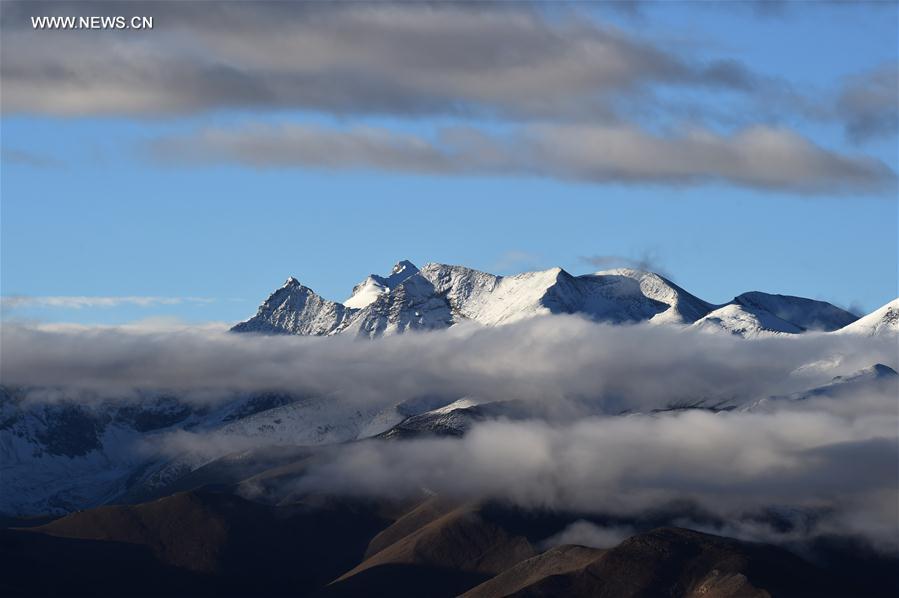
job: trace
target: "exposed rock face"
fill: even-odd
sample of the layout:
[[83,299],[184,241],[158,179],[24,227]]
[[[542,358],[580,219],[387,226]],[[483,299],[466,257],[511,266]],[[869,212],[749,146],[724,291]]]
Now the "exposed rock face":
[[236,332],[255,332],[271,334],[326,335],[340,330],[348,324],[351,316],[356,311],[341,304],[324,299],[308,288],[299,283],[297,279],[291,277],[260,306],[255,316],[248,320],[235,326],[232,330]]

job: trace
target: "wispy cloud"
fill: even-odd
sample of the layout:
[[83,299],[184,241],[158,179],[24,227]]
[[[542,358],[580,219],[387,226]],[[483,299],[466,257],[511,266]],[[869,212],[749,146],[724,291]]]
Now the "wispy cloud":
[[512,249],[503,252],[494,262],[491,269],[504,274],[512,271],[529,270],[539,270],[538,264],[542,261],[542,257],[532,252]]
[[19,149],[7,148],[0,149],[0,161],[5,164],[9,164],[22,165],[37,168],[48,168],[57,167],[61,165],[60,161],[54,158]]
[[670,278],[662,265],[657,250],[646,250],[638,257],[631,257],[611,254],[586,256],[579,258],[584,262],[599,270],[605,270],[615,268],[630,268],[638,270],[653,272]]
[[114,333],[133,333],[138,334],[161,333],[180,333],[184,332],[203,333],[218,333],[228,331],[234,323],[219,321],[209,321],[197,322],[187,321],[176,316],[153,316],[119,324],[86,324],[70,322],[37,322],[28,324],[36,331],[69,334],[86,334],[103,331]]
[[44,308],[76,309],[91,308],[111,308],[126,306],[150,307],[164,305],[176,305],[186,303],[212,303],[216,299],[197,297],[126,296],[36,296],[14,295],[0,297],[0,306],[5,309]]
[[287,124],[280,126],[245,126],[203,129],[186,135],[157,139],[148,149],[156,159],[176,164],[231,163],[260,168],[293,168],[367,169],[445,175],[531,175],[594,183],[698,185],[717,182],[760,189],[815,194],[884,192],[895,188],[896,174],[880,160],[830,151],[786,129],[758,126],[723,135],[703,128],[654,133],[633,126],[571,125],[536,125],[513,128],[509,133],[494,133],[470,127],[441,128],[432,136],[398,133],[388,129],[369,127],[333,128]]
[[848,78],[843,85],[836,104],[836,111],[845,122],[847,133],[851,139],[857,142],[876,137],[889,138],[895,135],[899,129],[899,63],[894,62],[882,65],[876,69]]
[[628,537],[635,533],[633,528],[625,526],[598,526],[588,521],[578,520],[571,524],[561,531],[542,542],[542,547],[546,549],[557,546],[572,544],[597,548],[612,548]]

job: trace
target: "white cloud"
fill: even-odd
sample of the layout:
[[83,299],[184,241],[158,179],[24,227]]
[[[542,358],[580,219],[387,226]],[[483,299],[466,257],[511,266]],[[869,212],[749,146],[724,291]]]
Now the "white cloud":
[[542,542],[542,547],[546,549],[562,545],[577,545],[604,549],[614,547],[625,539],[635,534],[635,530],[627,526],[600,526],[585,520],[578,520],[571,524],[561,531]]
[[[861,534],[892,550],[899,550],[899,519],[895,510],[899,494],[899,426],[893,390],[876,393],[878,409],[836,415],[811,402],[797,409],[768,413],[716,413],[693,411],[675,414],[585,418],[559,425],[538,420],[488,422],[476,426],[462,438],[349,444],[314,462],[292,489],[300,493],[323,491],[397,498],[417,494],[422,488],[462,500],[481,499],[509,501],[523,507],[633,517],[681,503],[726,521],[735,521],[776,508],[795,509],[821,517],[812,531]],[[580,542],[573,537],[584,529],[576,529],[560,541],[609,545],[615,536],[580,533]]]
[[233,325],[231,323],[216,321],[205,321],[200,323],[187,321],[175,316],[154,316],[120,324],[86,324],[66,322],[41,322],[28,324],[36,331],[55,333],[73,334],[103,331],[118,333],[135,333],[139,334],[187,332],[200,333],[224,333]]
[[753,75],[735,61],[694,61],[603,24],[574,7],[475,3],[307,3],[300,5],[278,2],[178,3],[128,3],[127,13],[155,16],[156,28],[144,33],[106,31],[103,36],[73,32],[62,34],[31,30],[29,15],[107,14],[110,3],[43,4],[39,10],[31,3],[3,2],[4,110],[64,115],[185,113],[235,107],[307,109],[339,114],[478,114],[524,117],[555,115],[609,118],[619,93],[639,102],[643,86],[653,84],[742,90],[753,84]]
[[766,190],[829,194],[881,192],[896,188],[896,175],[886,164],[874,159],[831,151],[785,129],[756,126],[726,136],[700,128],[658,134],[627,126],[577,125],[538,125],[515,128],[506,133],[492,133],[468,127],[444,128],[432,136],[397,133],[384,128],[362,127],[343,129],[288,124],[280,126],[252,126],[206,129],[185,135],[158,139],[148,147],[155,158],[174,164],[230,163],[260,168],[291,168],[365,169],[443,175],[528,175],[595,183],[649,184],[690,186],[718,182]]
[[[572,315],[536,318],[500,327],[459,326],[432,333],[413,333],[366,342],[346,337],[312,337],[240,335],[187,328],[174,332],[123,333],[115,328],[92,327],[86,330],[51,331],[8,322],[1,330],[4,353],[0,374],[5,383],[28,387],[45,385],[87,390],[114,397],[135,387],[167,389],[189,395],[193,389],[219,390],[226,399],[235,391],[281,390],[306,395],[329,394],[344,400],[387,404],[434,394],[453,400],[466,395],[488,400],[523,399],[565,411],[586,403],[593,412],[616,413],[626,409],[661,407],[704,399],[711,403],[788,393],[828,381],[835,374],[849,374],[878,362],[899,368],[893,339],[857,339],[851,335],[805,334],[798,337],[758,339],[750,342],[734,337],[652,325],[614,326],[593,323]],[[827,360],[836,364],[828,371],[801,366]]]
[[33,296],[16,295],[0,297],[0,306],[5,309],[40,308],[80,309],[89,308],[112,308],[124,306],[152,307],[162,305],[174,305],[186,303],[210,303],[216,301],[210,298],[192,297],[129,296]]
[[[364,406],[367,413],[423,397],[447,402],[466,396],[482,401],[513,401],[522,407],[512,419],[495,419],[476,424],[464,437],[350,443],[320,451],[286,491],[401,497],[420,495],[423,488],[463,500],[500,499],[526,507],[541,507],[627,518],[685,501],[719,519],[734,522],[742,536],[763,537],[776,531],[740,522],[772,509],[797,508],[816,517],[810,532],[859,534],[896,549],[899,440],[895,377],[801,400],[767,400],[754,411],[653,413],[653,409],[700,401],[738,405],[811,388],[879,362],[898,367],[894,339],[817,333],[752,340],[652,325],[606,326],[571,316],[550,316],[494,328],[462,327],[436,332],[368,340],[241,335],[204,330],[37,329],[15,324],[0,328],[3,351],[0,376],[5,385],[26,389],[21,407],[66,398],[90,408],[92,401],[127,400],[160,392],[200,404],[225,401],[252,391],[282,391],[305,397],[326,397],[336,426]],[[158,436],[146,449],[169,455],[187,450],[210,459],[230,452],[266,446],[271,440],[259,435],[200,431]]]

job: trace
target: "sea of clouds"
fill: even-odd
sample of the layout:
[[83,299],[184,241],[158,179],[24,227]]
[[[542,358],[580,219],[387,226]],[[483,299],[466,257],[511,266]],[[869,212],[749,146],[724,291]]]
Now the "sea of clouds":
[[[462,437],[344,443],[321,452],[293,484],[292,491],[400,498],[428,491],[464,500],[506,500],[520,506],[627,517],[684,502],[730,525],[729,533],[763,540],[799,534],[843,534],[864,537],[883,550],[899,551],[899,376],[871,375],[816,393],[807,392],[877,364],[899,367],[896,338],[814,333],[747,340],[731,336],[650,325],[606,326],[575,317],[551,316],[494,328],[463,326],[444,331],[409,334],[376,340],[239,335],[212,329],[71,329],[9,324],[2,327],[2,384],[19,389],[22,408],[60,399],[94,405],[139,399],[148,390],[170,393],[196,405],[214,405],[249,392],[274,391],[321,397],[355,408],[387,408],[424,397],[438,405],[469,396],[480,402],[511,401],[527,407],[514,418],[499,417],[478,423]],[[206,451],[210,457],[264,446],[265,439],[183,431],[155,438],[159,452]],[[805,527],[776,529],[759,516],[771,512],[802,514]],[[591,531],[587,522],[568,531],[608,543],[621,529]],[[688,404],[716,409],[672,409]]]

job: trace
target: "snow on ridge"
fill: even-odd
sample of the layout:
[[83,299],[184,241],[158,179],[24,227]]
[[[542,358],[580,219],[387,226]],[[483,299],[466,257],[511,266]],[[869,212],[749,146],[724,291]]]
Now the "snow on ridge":
[[343,305],[323,298],[291,276],[285,284],[274,292],[261,304],[256,315],[246,321],[236,325],[231,330],[235,332],[254,332],[270,334],[324,335],[329,334],[345,326],[355,311]]
[[867,315],[845,326],[836,332],[838,333],[855,334],[865,336],[874,336],[882,334],[899,334],[899,298],[891,301]]
[[365,308],[373,302],[382,294],[390,292],[405,280],[419,272],[418,268],[411,262],[407,260],[402,260],[392,267],[391,274],[385,277],[374,274],[369,275],[366,279],[353,288],[351,296],[342,303],[347,307],[357,309]]
[[293,278],[266,300],[253,318],[234,327],[233,331],[311,335],[347,334],[370,338],[413,330],[443,329],[467,320],[491,327],[546,314],[581,314],[593,320],[615,324],[643,322],[694,327],[709,331],[721,331],[749,338],[774,334],[795,334],[810,330],[835,331],[858,319],[853,314],[823,301],[757,292],[745,293],[722,305],[710,304],[656,273],[622,267],[574,277],[560,267],[508,276],[499,276],[458,265],[429,263],[420,269],[406,259],[397,263],[387,277],[372,274],[354,288],[351,297],[340,304],[322,298]]
[[796,334],[801,333],[803,329],[764,310],[755,311],[738,304],[727,304],[714,310],[693,324],[697,329],[710,332],[724,331],[746,338],[753,338],[781,334]]

